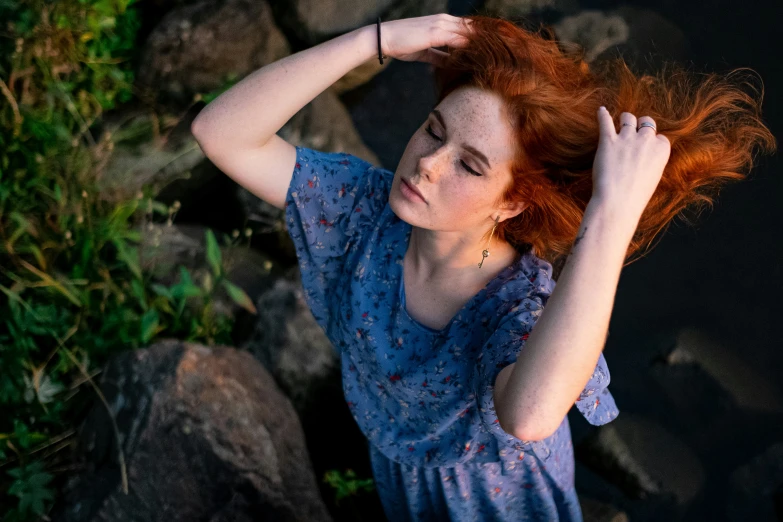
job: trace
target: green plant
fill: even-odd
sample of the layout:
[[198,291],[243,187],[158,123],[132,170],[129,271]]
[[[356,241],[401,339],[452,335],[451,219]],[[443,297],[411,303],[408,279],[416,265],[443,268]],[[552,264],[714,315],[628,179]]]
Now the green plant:
[[169,221],[177,210],[158,203],[149,193],[121,202],[105,199],[97,186],[116,140],[106,133],[99,135],[103,113],[132,98],[133,72],[129,65],[139,23],[132,0],[100,0],[26,1],[0,0],[0,168],[0,512],[9,520],[33,520],[47,512],[62,473],[55,471],[64,460],[60,451],[73,441],[76,424],[97,397],[88,386],[108,359],[118,351],[143,347],[162,335],[207,343],[230,343],[232,319],[216,313],[213,305],[217,290],[222,288],[240,305],[251,311],[254,305],[243,291],[225,279],[218,242],[212,232],[206,233],[209,274],[197,284],[188,271],[180,267],[177,280],[169,286],[158,283],[139,261],[146,227]]
[[373,479],[357,479],[355,472],[351,469],[347,469],[344,473],[336,469],[325,472],[323,480],[335,489],[335,504],[339,505],[340,500],[358,495],[361,491],[370,492],[374,490],[374,483]]
[[11,484],[8,494],[19,497],[19,504],[6,515],[7,519],[20,519],[28,515],[43,515],[45,511],[44,503],[54,499],[53,491],[48,485],[54,477],[50,474],[45,472],[41,462],[37,461],[29,465],[12,469],[7,473],[16,480]]
[[234,73],[230,73],[232,74],[227,75],[222,84],[218,87],[207,93],[203,93],[196,96],[197,100],[200,100],[207,104],[214,100],[214,99],[237,83],[241,78]]

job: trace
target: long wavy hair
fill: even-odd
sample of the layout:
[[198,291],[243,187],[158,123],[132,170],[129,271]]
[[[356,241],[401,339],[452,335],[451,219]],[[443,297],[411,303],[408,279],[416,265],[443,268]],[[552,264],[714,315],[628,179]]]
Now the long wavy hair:
[[593,189],[592,168],[599,137],[597,107],[605,105],[618,125],[621,111],[654,118],[658,133],[664,134],[671,142],[671,153],[660,182],[646,208],[627,251],[625,266],[639,259],[651,249],[651,243],[677,217],[690,224],[685,212],[711,206],[721,187],[728,182],[742,180],[752,168],[756,150],[776,151],[776,139],[762,122],[760,113],[763,85],[760,93],[741,75],[747,68],[736,69],[725,75],[690,72],[673,63],[666,63],[656,75],[635,75],[620,56],[590,65],[584,59],[585,50],[576,44],[557,41],[553,29],[542,24],[535,30],[528,30],[508,20],[472,14],[474,31],[467,46],[452,49],[444,66],[435,69],[436,98],[439,102],[457,88],[470,85],[500,94],[510,114],[518,149],[512,168],[513,180],[503,196],[503,201],[526,201],[531,204],[520,214],[499,224],[495,234],[523,253],[534,249],[535,254],[553,264],[557,278],[575,239]]

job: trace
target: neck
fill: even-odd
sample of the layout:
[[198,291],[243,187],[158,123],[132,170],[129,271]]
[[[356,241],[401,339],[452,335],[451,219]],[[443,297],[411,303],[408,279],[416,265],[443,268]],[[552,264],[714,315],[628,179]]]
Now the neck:
[[[482,242],[480,237],[470,237],[461,232],[450,232],[434,231],[413,226],[406,254],[411,266],[423,279],[432,281],[462,279],[483,279],[487,276],[493,276],[514,262],[519,255],[513,246],[493,235],[488,247],[486,239]],[[490,255],[485,258],[481,268],[477,267],[482,259],[482,252],[486,248]]]

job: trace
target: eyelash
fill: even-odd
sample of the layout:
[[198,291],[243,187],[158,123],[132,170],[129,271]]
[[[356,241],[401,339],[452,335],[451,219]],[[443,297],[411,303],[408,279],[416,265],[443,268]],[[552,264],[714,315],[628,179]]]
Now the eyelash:
[[[481,174],[472,169],[462,160],[460,160],[461,165],[467,170],[477,176],[481,176]],[[425,129],[428,134],[433,138],[439,141],[443,141],[439,137],[435,135],[431,129],[431,126],[428,125]]]

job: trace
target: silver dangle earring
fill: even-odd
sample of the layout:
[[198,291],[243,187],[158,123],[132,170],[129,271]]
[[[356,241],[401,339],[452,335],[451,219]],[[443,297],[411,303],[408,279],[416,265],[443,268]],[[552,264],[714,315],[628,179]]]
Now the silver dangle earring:
[[488,239],[487,248],[483,250],[482,255],[482,259],[480,263],[478,265],[479,268],[481,268],[484,260],[489,254],[489,250],[488,250],[490,242],[497,226],[499,218],[499,214],[495,219],[495,223],[491,232],[490,238]]

